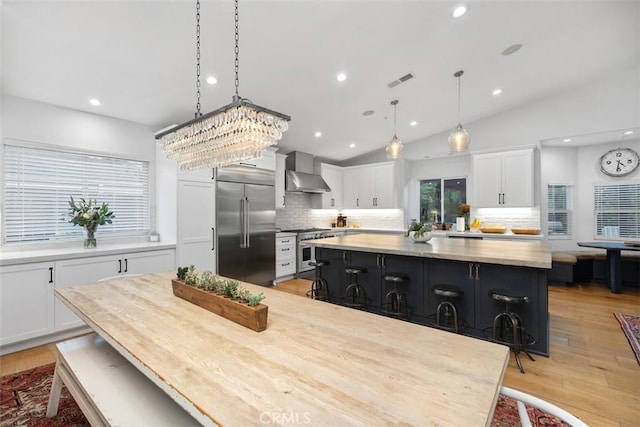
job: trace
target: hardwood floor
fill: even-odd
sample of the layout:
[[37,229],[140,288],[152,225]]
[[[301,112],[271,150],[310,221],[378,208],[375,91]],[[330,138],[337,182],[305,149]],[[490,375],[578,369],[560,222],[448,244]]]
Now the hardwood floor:
[[[520,373],[512,356],[504,381],[505,385],[534,395],[559,406],[579,417],[591,426],[614,426],[625,427],[640,426],[640,367],[622,330],[612,313],[640,314],[640,290],[636,288],[625,288],[623,294],[611,294],[603,284],[578,284],[570,287],[549,286],[549,303],[551,344],[550,357],[535,356],[536,362],[523,358],[526,374]],[[0,357],[0,374],[4,375],[54,362],[54,346],[51,344]],[[310,280],[295,279],[277,284],[276,289],[304,297],[310,286]]]

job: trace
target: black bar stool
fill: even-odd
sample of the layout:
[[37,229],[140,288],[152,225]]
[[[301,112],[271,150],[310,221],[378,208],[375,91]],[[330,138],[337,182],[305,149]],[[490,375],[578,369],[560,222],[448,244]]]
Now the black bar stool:
[[519,353],[524,352],[532,361],[536,360],[526,351],[525,346],[534,343],[533,339],[529,339],[527,343],[524,338],[531,338],[524,331],[524,327],[521,319],[519,315],[511,310],[511,304],[519,304],[528,303],[529,299],[528,296],[522,296],[514,295],[508,291],[497,289],[493,289],[489,291],[489,296],[495,300],[505,303],[505,311],[499,314],[494,318],[492,332],[493,340],[508,345],[515,356],[516,361],[521,373],[525,373],[522,364]]
[[392,284],[393,286],[391,290],[386,295],[381,309],[382,313],[391,317],[406,319],[408,316],[406,301],[406,296],[398,288],[398,286],[408,283],[409,277],[402,273],[388,273],[384,275],[385,284]]
[[358,274],[364,273],[368,272],[366,268],[357,266],[346,266],[345,271],[349,277],[349,284],[345,291],[344,305],[355,308],[362,308],[366,309],[367,307],[366,293],[364,288],[358,283]]
[[328,285],[327,281],[322,276],[322,267],[329,265],[331,263],[327,260],[321,259],[317,259],[314,261],[310,261],[308,264],[315,267],[315,279],[312,283],[311,288],[306,294],[310,298],[319,300],[324,301],[330,301],[330,297]]
[[440,302],[436,310],[435,320],[436,324],[439,328],[458,333],[460,324],[458,316],[457,307],[452,300],[463,296],[464,292],[456,286],[444,284],[432,286],[432,293],[443,298],[444,300]]

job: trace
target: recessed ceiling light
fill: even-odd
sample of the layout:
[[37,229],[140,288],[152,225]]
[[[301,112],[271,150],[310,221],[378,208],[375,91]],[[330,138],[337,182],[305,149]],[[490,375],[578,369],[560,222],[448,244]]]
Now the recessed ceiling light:
[[318,138],[322,136],[322,133],[320,131],[316,131],[318,132],[315,132],[315,137]]
[[635,132],[631,130],[630,130],[628,131],[623,132],[623,136],[628,136],[633,134]]
[[457,7],[456,7],[452,13],[452,15],[455,19],[456,18],[463,16],[467,11],[467,7],[465,5],[461,5]]
[[374,110],[368,110],[363,112],[363,116],[370,116],[374,114],[375,113]]
[[213,85],[217,84],[217,79],[213,76],[208,76],[206,80],[207,83],[211,85]]
[[91,105],[96,106],[102,105],[101,104],[101,103],[98,99],[94,98],[93,99],[89,99],[91,100],[89,101]]
[[356,144],[354,143],[352,143],[348,146],[351,148],[355,148]]
[[411,121],[410,123],[410,126],[415,126],[417,125],[417,121],[413,120],[415,121]]
[[506,56],[511,55],[515,53],[521,49],[522,45],[520,44],[513,44],[505,49],[502,53],[502,55]]
[[573,140],[570,138],[567,138],[563,139],[563,142],[570,142]]
[[496,89],[494,89],[492,93],[493,96],[497,96],[501,94],[502,93],[502,89],[498,88]]
[[337,80],[341,82],[346,80],[347,77],[345,73],[339,73],[336,78]]

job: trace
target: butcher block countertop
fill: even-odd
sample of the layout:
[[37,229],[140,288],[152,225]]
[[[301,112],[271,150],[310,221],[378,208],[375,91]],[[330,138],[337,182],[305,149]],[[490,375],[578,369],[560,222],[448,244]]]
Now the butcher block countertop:
[[443,237],[434,237],[426,243],[418,243],[407,237],[395,235],[365,234],[348,235],[343,236],[313,240],[307,242],[317,247],[353,251],[368,252],[430,258],[519,266],[551,269],[551,249],[546,243],[535,241],[528,241],[464,239],[454,239]]
[[490,424],[509,356],[508,347],[439,330],[248,284],[242,284],[252,292],[264,292],[269,309],[267,330],[257,333],[173,296],[171,286],[172,272],[120,278],[100,283],[55,289],[56,295],[140,370],[205,425],[251,425],[287,423],[334,426],[357,425],[428,425],[477,426]]

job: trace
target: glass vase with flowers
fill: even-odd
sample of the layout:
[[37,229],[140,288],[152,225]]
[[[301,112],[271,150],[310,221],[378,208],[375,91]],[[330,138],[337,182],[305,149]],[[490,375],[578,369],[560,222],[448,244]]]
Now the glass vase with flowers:
[[71,195],[69,203],[69,215],[68,222],[83,227],[84,241],[84,248],[95,248],[97,244],[95,233],[99,225],[111,224],[114,216],[112,211],[109,211],[108,204],[103,203],[99,206],[96,200],[90,200],[87,202],[83,197],[77,204]]

